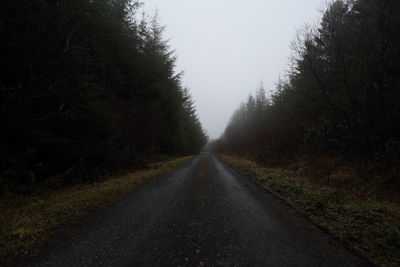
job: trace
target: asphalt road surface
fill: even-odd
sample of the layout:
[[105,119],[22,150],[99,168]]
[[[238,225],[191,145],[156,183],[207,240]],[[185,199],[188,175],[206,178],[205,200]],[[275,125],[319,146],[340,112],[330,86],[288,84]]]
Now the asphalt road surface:
[[236,173],[214,156],[204,154],[186,163],[170,173],[137,190],[125,199],[99,216],[89,223],[85,223],[59,244],[51,246],[35,265],[40,266],[336,266],[362,266],[366,264],[349,252],[327,235],[299,216],[255,184]]

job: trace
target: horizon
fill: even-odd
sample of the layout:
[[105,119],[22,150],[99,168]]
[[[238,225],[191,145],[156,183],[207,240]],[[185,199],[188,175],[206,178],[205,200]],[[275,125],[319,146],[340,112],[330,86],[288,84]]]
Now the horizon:
[[[290,46],[298,31],[305,25],[316,25],[319,21],[324,0],[315,0],[303,2],[291,0],[281,0],[265,1],[253,0],[244,5],[239,1],[232,1],[224,0],[217,3],[213,1],[191,2],[180,0],[165,1],[159,0],[147,0],[144,7],[147,13],[151,15],[157,10],[162,24],[166,26],[165,37],[177,55],[177,71],[184,71],[183,80],[183,86],[188,87],[193,97],[201,123],[211,140],[219,138],[223,132],[233,113],[243,101],[259,87],[262,81],[268,95],[275,90],[275,83],[286,71],[291,53]],[[204,45],[206,37],[209,41]],[[228,5],[230,9],[223,9]]]

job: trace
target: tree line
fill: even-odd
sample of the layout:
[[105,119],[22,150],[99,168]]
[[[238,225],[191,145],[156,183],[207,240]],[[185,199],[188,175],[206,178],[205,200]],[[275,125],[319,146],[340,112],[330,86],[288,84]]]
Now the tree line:
[[260,161],[278,164],[291,161],[300,155],[311,153],[337,153],[354,157],[370,157],[389,167],[399,166],[400,158],[400,2],[396,0],[336,0],[328,5],[318,26],[305,28],[292,44],[293,57],[287,74],[277,82],[276,88],[268,99],[262,87],[237,109],[220,139],[211,143],[211,147],[215,152],[246,155]]
[[42,186],[62,186],[83,182],[91,182],[104,171],[139,167],[157,155],[176,155],[197,153],[208,139],[198,119],[193,101],[188,90],[181,85],[181,74],[175,71],[175,55],[163,37],[164,28],[159,24],[157,17],[140,16],[141,2],[126,0],[17,0],[3,0],[0,9],[0,34],[2,41],[0,45],[0,194],[31,192]]

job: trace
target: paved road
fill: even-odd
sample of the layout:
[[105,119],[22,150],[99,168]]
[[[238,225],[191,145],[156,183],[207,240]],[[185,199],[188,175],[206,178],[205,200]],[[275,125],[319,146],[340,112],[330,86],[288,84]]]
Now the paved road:
[[84,225],[59,245],[52,247],[46,256],[41,259],[37,266],[336,266],[363,266],[362,262],[331,239],[250,181],[238,175],[215,157],[205,154],[188,162],[174,171],[143,187],[97,218],[91,223]]

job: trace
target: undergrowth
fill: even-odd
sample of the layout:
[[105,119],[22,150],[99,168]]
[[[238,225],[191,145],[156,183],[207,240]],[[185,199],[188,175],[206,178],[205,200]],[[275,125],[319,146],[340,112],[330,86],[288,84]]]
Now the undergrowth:
[[374,264],[382,266],[400,266],[400,207],[395,203],[365,198],[352,194],[350,189],[336,188],[314,183],[290,171],[282,169],[266,168],[246,159],[231,156],[221,155],[220,158],[239,172],[259,182],[271,192],[307,217],[313,222],[342,241],[359,254],[365,257]]
[[14,197],[0,200],[0,262],[8,260],[18,255],[28,254],[33,247],[38,245],[45,241],[55,229],[63,225],[74,222],[92,210],[107,206],[107,204],[119,199],[125,194],[129,192],[138,186],[150,180],[167,172],[175,167],[191,158],[191,156],[170,161],[150,164],[146,170],[137,171],[121,177],[112,177],[105,181],[99,183],[76,186],[69,189],[48,191],[39,195],[26,197]]

